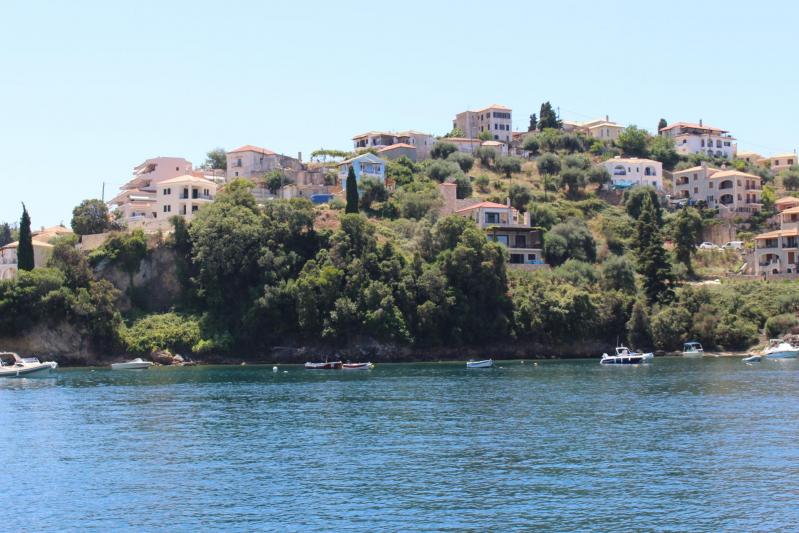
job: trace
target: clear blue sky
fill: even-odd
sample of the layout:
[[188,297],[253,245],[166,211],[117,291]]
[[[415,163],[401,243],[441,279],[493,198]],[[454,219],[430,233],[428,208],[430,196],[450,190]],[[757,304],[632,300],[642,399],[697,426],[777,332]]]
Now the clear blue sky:
[[198,166],[209,148],[254,144],[292,155],[321,147],[350,149],[353,134],[372,129],[418,129],[440,135],[449,130],[455,112],[498,102],[513,107],[515,129],[526,129],[527,117],[546,99],[560,108],[562,118],[579,120],[609,115],[612,120],[653,130],[661,116],[670,121],[699,121],[729,129],[739,140],[739,148],[768,153],[794,150],[799,144],[797,93],[796,34],[799,7],[793,2],[598,1],[497,2],[371,2],[203,2],[199,1],[73,2],[12,1],[0,4],[0,221],[17,221],[23,200],[31,212],[34,226],[69,223],[72,207],[84,198],[99,197],[103,180],[108,182],[107,199],[127,180],[134,165],[153,155],[183,156]]

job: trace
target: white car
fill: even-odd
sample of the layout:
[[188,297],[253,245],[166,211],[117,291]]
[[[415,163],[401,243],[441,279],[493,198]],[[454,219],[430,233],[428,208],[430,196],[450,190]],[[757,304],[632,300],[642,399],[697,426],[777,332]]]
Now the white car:
[[700,249],[714,250],[720,248],[715,244],[707,241],[702,243],[697,247]]
[[742,241],[730,241],[725,244],[721,247],[724,249],[742,250],[744,247],[744,242]]

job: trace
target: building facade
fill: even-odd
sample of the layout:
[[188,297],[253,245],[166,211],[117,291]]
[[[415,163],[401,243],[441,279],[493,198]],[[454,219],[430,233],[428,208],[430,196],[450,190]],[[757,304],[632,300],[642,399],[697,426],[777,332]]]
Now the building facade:
[[413,149],[407,151],[413,155],[406,155],[414,161],[421,160],[430,158],[430,152],[436,140],[433,135],[413,130],[407,130],[399,132],[372,131],[352,137],[354,150],[369,148],[385,149],[395,147],[399,145],[409,146]]
[[623,158],[618,156],[604,162],[605,167],[611,176],[612,184],[618,188],[624,188],[633,186],[648,185],[655,187],[658,190],[662,190],[662,163],[651,159],[635,158]]
[[658,133],[670,137],[674,140],[676,151],[683,154],[705,154],[709,156],[731,159],[735,156],[736,148],[735,140],[727,130],[703,125],[701,119],[698,124],[683,122],[679,122],[662,128]]
[[794,153],[784,153],[786,154],[781,154],[764,158],[760,160],[761,164],[769,168],[774,175],[784,170],[788,170],[793,166],[797,164],[797,155]]
[[360,184],[363,179],[374,179],[385,184],[386,162],[372,153],[366,153],[344,161],[338,163],[338,176],[339,182],[345,191],[347,178],[350,168],[354,169],[356,183]]
[[780,221],[780,229],[755,236],[754,265],[755,273],[760,275],[779,274],[794,274],[799,272],[799,206],[785,209],[779,213]]
[[[34,268],[41,268],[46,266],[52,254],[53,248],[51,241],[58,236],[71,235],[72,231],[62,226],[55,226],[48,228],[42,228],[41,230],[32,232],[32,241],[34,257]],[[0,280],[10,280],[16,278],[18,271],[18,262],[17,253],[19,242],[15,241],[0,248]]]
[[457,114],[453,122],[453,128],[458,128],[464,132],[465,137],[472,139],[477,139],[482,132],[489,132],[493,140],[510,144],[512,135],[512,110],[505,106],[495,104],[476,111],[465,111]]
[[252,180],[257,179],[274,170],[294,171],[302,169],[301,157],[295,158],[279,154],[271,150],[251,145],[246,145],[226,153],[227,165],[226,177],[228,181],[241,177]]
[[673,190],[675,199],[689,199],[693,203],[704,202],[708,208],[719,209],[719,214],[723,216],[749,216],[762,208],[761,197],[762,190],[761,177],[739,171],[713,168],[704,163],[700,166],[694,167],[673,173]]

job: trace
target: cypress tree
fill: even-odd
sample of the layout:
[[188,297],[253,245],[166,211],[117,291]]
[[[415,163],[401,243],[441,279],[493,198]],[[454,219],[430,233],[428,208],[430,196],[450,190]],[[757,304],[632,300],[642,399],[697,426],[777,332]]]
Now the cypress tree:
[[32,242],[31,223],[30,217],[23,202],[23,212],[20,223],[19,234],[19,242],[17,250],[18,269],[29,271],[34,269],[34,254]]
[[528,132],[531,132],[536,131],[537,127],[537,118],[535,113],[534,112],[531,116],[530,114],[530,120],[528,128]]
[[13,241],[12,236],[11,229],[8,223],[0,224],[0,246],[4,246]]
[[354,167],[351,165],[349,169],[346,181],[346,206],[345,213],[358,213],[359,211],[358,205],[359,199],[356,177],[354,171]]
[[667,258],[666,252],[663,246],[663,237],[659,226],[657,214],[650,196],[646,195],[643,201],[641,212],[637,222],[636,229],[637,236],[636,249],[638,253],[638,271],[643,278],[644,293],[649,304],[669,300],[672,295],[670,284],[672,280],[671,266]]
[[658,134],[660,134],[660,130],[667,127],[668,126],[667,121],[663,118],[661,118],[658,124],[658,129],[657,127]]

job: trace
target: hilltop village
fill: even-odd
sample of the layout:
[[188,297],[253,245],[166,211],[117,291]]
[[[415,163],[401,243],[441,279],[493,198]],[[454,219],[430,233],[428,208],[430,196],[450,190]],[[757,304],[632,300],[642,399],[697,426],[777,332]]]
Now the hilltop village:
[[293,360],[311,351],[325,353],[369,352],[384,360],[446,358],[471,350],[514,356],[597,355],[620,337],[637,347],[673,351],[690,338],[719,349],[741,350],[796,329],[799,294],[795,281],[799,252],[799,169],[795,153],[763,154],[740,151],[732,132],[700,121],[660,122],[652,131],[611,121],[609,116],[586,122],[562,121],[548,101],[535,113],[515,122],[511,108],[496,104],[455,114],[445,136],[415,131],[370,131],[352,136],[349,146],[288,155],[255,145],[211,150],[199,166],[181,157],[150,157],[139,164],[112,199],[87,199],[75,207],[70,227],[33,228],[27,210],[18,223],[0,225],[0,341],[17,349],[52,353],[68,361],[85,362],[120,353],[143,354],[166,350],[210,358],[242,353],[258,360]]

